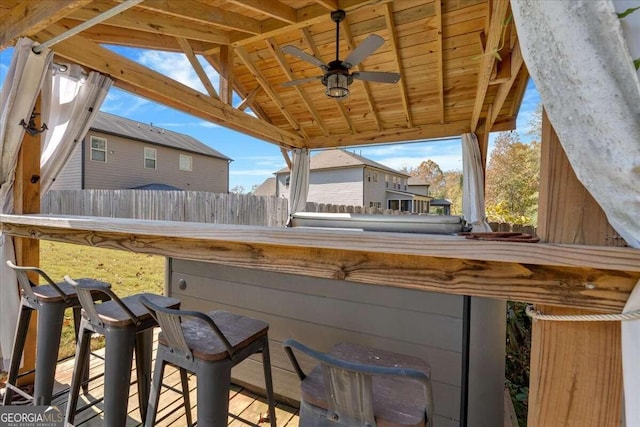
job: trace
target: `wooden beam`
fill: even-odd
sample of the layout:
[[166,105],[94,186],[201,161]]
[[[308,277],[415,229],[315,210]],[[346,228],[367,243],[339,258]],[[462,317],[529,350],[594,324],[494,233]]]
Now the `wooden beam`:
[[[588,427],[620,425],[622,401],[621,335],[619,322],[564,322],[538,321],[533,323],[531,354],[528,424],[534,426],[558,426],[572,425]],[[578,180],[545,113],[543,116],[540,197],[538,235],[547,242],[605,245],[611,242],[606,236],[613,232],[604,213]],[[535,308],[546,314],[595,314],[590,312],[540,305]]]
[[[136,7],[125,11],[107,20],[103,24],[129,29],[190,39],[219,44],[229,44],[231,40],[230,32],[214,28],[210,25],[171,15],[160,14]],[[89,7],[76,10],[70,17],[74,19],[85,21],[111,8],[113,3],[103,0],[93,0]]]
[[280,148],[281,153],[284,159],[287,166],[291,171],[292,168],[292,162],[290,157],[288,153],[284,148]]
[[[40,162],[41,140],[42,134],[30,135],[25,132],[18,156],[13,192],[14,202],[14,213],[19,214],[40,213]],[[39,241],[31,238],[15,238],[14,243],[17,265],[26,266],[39,266]],[[37,332],[37,313],[33,313],[30,323],[24,350],[23,365],[20,372],[26,372],[34,369],[35,363]],[[32,384],[34,380],[34,375],[28,375],[21,379],[20,384]],[[41,113],[41,98],[37,97],[34,112]],[[41,118],[39,114],[34,117],[34,121],[37,128],[42,127]],[[36,274],[30,272],[29,277],[35,283],[39,283],[40,277]]]
[[233,47],[224,45],[220,49],[220,55],[219,53],[220,63],[219,82],[221,101],[231,106],[233,102],[233,82],[234,78],[233,63],[233,54],[234,52]]
[[[365,92],[368,105],[376,123],[376,126],[379,131],[382,130],[382,126],[381,121],[378,110],[374,104],[370,86],[369,82],[361,80],[361,82]],[[347,16],[343,22],[342,29],[343,29],[342,33],[349,47],[353,51],[357,47],[354,40],[349,23],[349,19]],[[360,64],[352,68],[353,71],[365,71],[365,68]]]
[[278,109],[283,115],[296,132],[300,133],[305,139],[307,136],[305,132],[294,117],[288,111],[277,93],[273,89],[268,81],[262,74],[252,61],[247,51],[241,47],[235,49],[238,55],[238,56],[253,75],[263,89],[272,100]]
[[202,66],[191,48],[189,42],[185,39],[181,37],[175,37],[182,50],[185,55],[189,61],[192,67],[210,96],[215,99],[219,99],[218,95],[215,90],[203,67]]
[[469,124],[467,120],[462,121],[452,122],[443,125],[437,124],[418,126],[409,129],[405,128],[386,129],[382,131],[371,131],[348,135],[343,134],[339,135],[335,134],[328,137],[312,137],[307,141],[308,147],[319,148],[324,148],[339,147],[353,145],[375,144],[388,142],[407,141],[454,136],[458,137],[463,133],[469,132]]
[[340,9],[339,2],[338,0],[315,0],[318,4],[322,6],[331,11],[335,10]]
[[492,113],[488,115],[488,123],[487,127],[491,129],[499,114],[512,88],[514,83],[519,75],[524,63],[519,44],[517,42],[510,56],[510,75],[508,80],[500,85],[494,99]]
[[1,230],[13,235],[172,256],[248,268],[382,285],[492,298],[517,300],[619,312],[640,277],[640,250],[628,248],[471,241],[457,236],[375,232],[347,233],[341,230],[220,225],[131,219],[38,215],[0,215]]
[[[398,68],[398,71],[402,77],[403,69],[399,53],[399,48],[393,14],[393,3],[387,3],[385,6],[385,22],[390,35],[389,40],[396,64]],[[400,89],[401,97],[405,115],[405,125],[409,128],[413,127],[413,123],[405,80],[401,77],[398,85]]]
[[90,3],[93,0],[41,0],[37,1],[22,1],[16,4],[3,18],[3,23],[0,32],[0,51],[13,42],[16,38],[36,33],[80,8]]
[[[302,35],[303,39],[307,45],[311,50],[316,58],[322,58],[318,48],[314,41],[310,31],[308,28],[302,28]],[[343,104],[339,101],[336,100],[335,104],[346,122],[351,134],[355,134],[355,129],[347,111]]]
[[[153,100],[258,138],[289,147],[303,147],[301,139],[297,136],[235,109],[215,99],[204,97],[200,92],[134,62],[79,36],[75,36],[56,44],[56,54],[77,63],[109,75],[115,80],[117,86]],[[63,27],[53,24],[34,37],[36,41],[45,40],[64,31]]]
[[[295,78],[287,61],[282,52],[280,47],[273,38],[266,39],[266,44],[268,49],[276,60],[284,74],[286,75],[289,80],[294,80]],[[313,100],[309,97],[302,87],[296,85],[294,88],[302,99],[303,102],[311,114],[314,120],[325,136],[329,136],[329,132],[320,115],[315,107]]]
[[509,7],[509,0],[491,0],[492,10],[490,18],[489,31],[487,36],[483,54],[480,60],[475,101],[470,126],[472,132],[476,131],[484,103],[492,72],[496,59],[495,55],[500,43]]
[[442,16],[442,6],[440,1],[435,1],[436,23],[437,35],[438,33],[436,50],[437,56],[437,64],[438,72],[437,77],[439,97],[440,107],[440,123],[445,124],[445,114],[444,91],[444,72],[443,53],[444,49],[443,42],[444,37],[443,33]]
[[232,30],[239,31],[255,35],[261,34],[261,24],[258,20],[239,14],[193,0],[181,0],[177,1],[163,0],[145,0],[140,6],[142,8],[160,12],[174,16],[180,19],[189,19],[207,25],[211,25],[226,30]]
[[248,9],[271,17],[289,24],[295,23],[297,20],[297,11],[292,7],[288,6],[277,0],[271,0],[268,2],[261,0],[228,0],[229,2]]
[[249,108],[250,104],[256,96],[262,89],[262,87],[260,86],[256,86],[241,102],[237,107],[237,109],[244,111],[248,106]]
[[[234,46],[250,44],[260,42],[268,37],[275,37],[285,33],[289,33],[296,29],[300,30],[316,24],[330,22],[330,18],[327,9],[317,4],[313,4],[308,6],[295,10],[295,19],[293,16],[286,18],[280,15],[280,18],[263,21],[262,28],[263,32],[262,35],[243,37],[231,41]],[[378,6],[393,0],[340,0],[340,6],[347,14],[360,8],[370,6]],[[247,7],[250,5],[255,10],[259,10],[268,15],[270,12],[272,2],[265,2],[261,0],[231,0],[238,4]]]

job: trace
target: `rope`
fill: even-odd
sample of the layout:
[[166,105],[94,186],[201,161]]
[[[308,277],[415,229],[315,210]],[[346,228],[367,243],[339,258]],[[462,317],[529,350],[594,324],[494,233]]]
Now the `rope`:
[[562,321],[619,321],[640,319],[640,310],[617,314],[604,314],[582,315],[548,315],[534,309],[534,306],[526,306],[526,314],[530,317],[535,320]]

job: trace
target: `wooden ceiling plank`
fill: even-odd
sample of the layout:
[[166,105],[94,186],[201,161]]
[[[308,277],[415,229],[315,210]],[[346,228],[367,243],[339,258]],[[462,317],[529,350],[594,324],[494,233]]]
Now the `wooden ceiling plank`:
[[201,23],[215,26],[227,30],[235,30],[255,35],[262,34],[261,25],[260,21],[244,16],[240,14],[228,11],[193,0],[182,0],[178,1],[164,0],[145,0],[141,5],[142,8],[162,12],[178,17],[182,19],[187,18]]
[[[382,126],[379,114],[377,109],[374,103],[369,82],[361,80],[366,96],[367,102],[369,106],[371,112],[373,116],[378,130],[382,130]],[[342,32],[349,48],[352,52],[356,47],[356,46],[349,24],[349,19],[347,16],[344,21],[342,26],[343,30]],[[352,68],[355,71],[366,71],[362,64],[362,63]]]
[[353,135],[338,135],[334,134],[328,137],[314,137],[306,141],[309,147],[318,148],[329,148],[356,145],[364,145],[403,141],[412,141],[425,139],[458,136],[469,131],[469,124],[468,119],[444,124],[433,124],[418,126],[408,129],[404,128],[388,129],[381,131],[376,130],[367,132],[363,132]]
[[232,105],[233,101],[233,82],[234,78],[233,61],[233,47],[225,45],[220,46],[220,55],[219,53],[220,63],[219,82],[220,98],[225,104]]
[[[316,58],[323,58],[319,51],[308,28],[302,28],[302,32],[303,38],[305,42],[309,47],[313,53]],[[346,122],[351,134],[355,134],[355,129],[350,117],[345,107],[340,101],[335,101],[342,116]]]
[[440,123],[445,124],[445,113],[444,90],[444,72],[443,53],[444,49],[443,42],[444,37],[443,33],[442,16],[442,9],[440,0],[434,2],[435,6],[437,31],[438,36],[437,39],[437,50],[436,48],[438,67],[437,65],[438,73],[437,78],[441,112],[440,110]]
[[297,132],[305,138],[309,137],[297,121],[286,108],[279,95],[275,92],[266,78],[262,74],[258,68],[249,56],[248,52],[243,47],[238,47],[236,50],[238,56],[253,75],[266,93],[272,100],[279,110],[296,132]]
[[[313,117],[315,123],[321,130],[324,135],[328,137],[329,132],[324,122],[314,105],[314,103],[305,91],[297,84],[294,88],[302,99],[305,105]],[[285,75],[290,80],[294,80],[295,78],[289,66],[287,61],[282,52],[280,47],[272,37],[266,40],[267,47],[277,61]]]
[[[88,68],[109,75],[115,80],[116,86],[124,88],[152,100],[261,139],[286,147],[303,147],[300,137],[235,109],[215,99],[208,97],[193,89],[132,61],[77,35],[56,44],[56,54]],[[37,41],[46,40],[65,31],[64,27],[52,24],[32,37]]]
[[338,0],[315,0],[318,4],[322,6],[331,11],[334,11],[340,9],[339,2]]
[[[241,94],[249,94],[245,96],[246,104],[240,111],[244,111],[248,107],[250,107],[257,117],[266,122],[271,124],[271,120],[261,107],[256,101],[256,97],[260,92],[261,88],[260,84],[249,93],[236,77],[233,82],[233,88],[236,93]],[[205,55],[204,58],[220,75],[221,72],[221,66],[219,58],[209,55]],[[250,95],[254,92],[253,96]]]
[[[296,10],[296,18],[291,22],[282,22],[282,20],[274,19],[262,22],[262,35],[244,37],[237,39],[231,41],[234,46],[243,45],[259,42],[269,37],[275,37],[281,34],[291,32],[297,29],[299,30],[319,23],[330,22],[330,17],[325,8],[317,4],[313,4]],[[394,0],[341,0],[340,5],[343,10],[348,13],[363,7],[384,4]],[[272,2],[265,2],[262,0],[230,0],[246,7],[248,3],[256,3],[263,8],[269,8]]]
[[185,55],[205,88],[210,96],[216,99],[219,99],[218,95],[204,69],[197,58],[192,49],[188,41],[181,37],[175,37],[182,50]]
[[288,24],[296,23],[297,19],[297,10],[284,4],[277,0],[271,0],[267,1],[261,0],[228,0],[229,2],[266,15]]
[[18,3],[12,8],[7,13],[3,14],[3,24],[0,33],[0,51],[11,44],[16,38],[36,33],[45,28],[49,25],[63,18],[91,2],[91,0],[42,0],[35,2],[29,2],[23,1]]
[[[403,68],[400,60],[398,43],[393,15],[393,3],[387,3],[385,9],[385,22],[390,35],[389,40],[398,70],[398,71],[402,77]],[[405,79],[401,78],[398,85],[400,87],[402,102],[405,112],[405,126],[409,128],[413,127],[413,122],[409,104],[408,96],[405,81]]]
[[499,47],[509,7],[509,0],[494,0],[490,3],[492,6],[488,34],[486,41],[483,55],[480,60],[481,64],[479,69],[475,102],[470,124],[471,132],[475,132],[478,126],[478,124],[483,107],[491,76],[496,60],[495,53]]
[[[107,20],[104,24],[141,31],[203,41],[218,44],[230,44],[231,36],[228,31],[214,28],[210,25],[200,23],[170,15],[156,13],[136,7],[125,11]],[[101,0],[94,0],[89,6],[77,10],[68,17],[84,21],[111,8],[113,3]]]
[[510,56],[510,72],[511,74],[509,80],[499,86],[493,104],[493,109],[488,121],[487,126],[490,130],[497,118],[508,96],[511,92],[514,83],[519,74],[524,62],[520,48],[519,43],[517,43],[514,48]]
[[247,108],[251,106],[250,105],[260,91],[262,91],[262,86],[258,85],[246,96],[236,108],[239,110],[243,111]]

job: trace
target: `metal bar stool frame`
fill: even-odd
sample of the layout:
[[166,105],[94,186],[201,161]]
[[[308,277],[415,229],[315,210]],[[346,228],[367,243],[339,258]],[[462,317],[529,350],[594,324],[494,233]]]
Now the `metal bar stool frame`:
[[[76,357],[65,418],[65,426],[73,425],[76,416],[80,385],[79,376],[81,371],[87,369],[91,335],[95,333],[104,335],[105,342],[104,424],[108,427],[120,427],[125,425],[128,413],[127,406],[131,377],[133,356],[135,352],[139,408],[143,420],[146,416],[146,407],[150,388],[153,336],[153,328],[157,326],[155,319],[142,307],[134,310],[133,305],[144,295],[160,300],[168,306],[179,307],[180,301],[176,299],[152,294],[136,294],[121,299],[107,287],[89,285],[76,282],[65,275],[65,281],[75,286],[82,306],[82,318],[80,323]],[[91,296],[92,292],[97,292],[110,297],[110,309],[118,308],[125,315],[116,321],[103,313],[100,313]]]
[[[69,308],[73,308],[74,327],[75,337],[77,342],[80,320],[80,303],[75,289],[70,287],[65,282],[55,283],[46,272],[39,268],[26,266],[18,266],[7,260],[7,265],[14,270],[21,290],[21,299],[4,398],[3,405],[7,406],[12,404],[14,393],[19,395],[35,405],[50,405],[53,398],[57,397],[67,392],[68,388],[53,395],[56,368],[65,310]],[[19,374],[20,363],[24,352],[31,316],[34,311],[38,312],[37,324],[36,353],[35,369]],[[34,390],[32,396],[21,390],[16,384],[19,378],[35,373]],[[32,282],[26,274],[30,272],[36,273],[48,283],[45,285],[39,285]],[[82,373],[82,385],[84,393],[88,392],[89,371],[88,366]],[[91,279],[78,279],[80,283],[96,283],[109,288],[109,284]],[[98,295],[92,294],[88,297],[99,299]]]
[[[307,402],[301,396],[300,419],[300,427],[314,426],[355,427],[376,427],[376,415],[374,411],[372,378],[377,376],[402,378],[411,381],[415,381],[423,385],[425,409],[424,422],[425,427],[433,427],[433,397],[430,377],[420,370],[403,367],[391,367],[360,363],[337,358],[328,353],[323,353],[308,347],[294,339],[288,339],[283,342],[284,350],[300,380],[304,381],[307,376],[302,369],[293,351],[295,349],[320,362],[324,384],[324,397],[327,405],[326,409],[321,408]],[[360,347],[369,350],[378,350]]]
[[[197,424],[206,427],[221,427],[227,425],[229,402],[228,398],[231,381],[231,368],[256,353],[261,353],[263,366],[268,405],[268,414],[271,427],[276,427],[275,404],[272,381],[267,331],[246,345],[232,345],[215,321],[210,315],[217,312],[206,314],[198,311],[176,310],[159,307],[144,297],[140,297],[141,302],[157,320],[161,330],[157,351],[151,392],[144,426],[149,427],[155,424],[165,365],[170,364],[180,369],[183,391],[185,410],[187,417],[187,425],[192,427],[191,409],[187,376],[187,371],[194,373],[198,379],[197,390]],[[214,334],[224,347],[226,356],[218,360],[212,361],[201,359],[188,344],[183,331],[183,321],[187,318],[201,320]],[[237,316],[252,321],[256,320],[241,316]]]

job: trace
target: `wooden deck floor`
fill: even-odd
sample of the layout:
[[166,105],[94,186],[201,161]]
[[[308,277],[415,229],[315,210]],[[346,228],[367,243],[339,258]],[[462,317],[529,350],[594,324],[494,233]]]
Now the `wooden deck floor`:
[[[235,427],[249,426],[256,427],[268,426],[266,399],[236,385],[232,385],[229,397],[229,410],[228,425]],[[164,384],[173,387],[176,391],[163,387],[160,399],[159,409],[156,426],[186,426],[185,410],[182,397],[178,370],[168,366],[165,370]],[[84,396],[81,392],[79,407],[95,402],[94,406],[89,407],[76,415],[75,425],[85,427],[98,427],[103,425],[103,405],[102,398],[104,394],[103,375],[90,382],[88,395]],[[129,415],[126,427],[142,426],[138,402],[135,368],[134,361],[128,408]],[[277,427],[294,427],[298,426],[297,408],[278,403],[276,410]],[[56,373],[56,384],[54,392],[66,388],[70,382],[74,360],[70,359],[59,364]],[[192,417],[195,423],[197,419],[196,406],[196,376],[189,376]],[[90,377],[104,373],[104,361],[97,357],[92,357]],[[58,406],[64,413],[66,409],[67,393],[53,400],[53,405]]]

